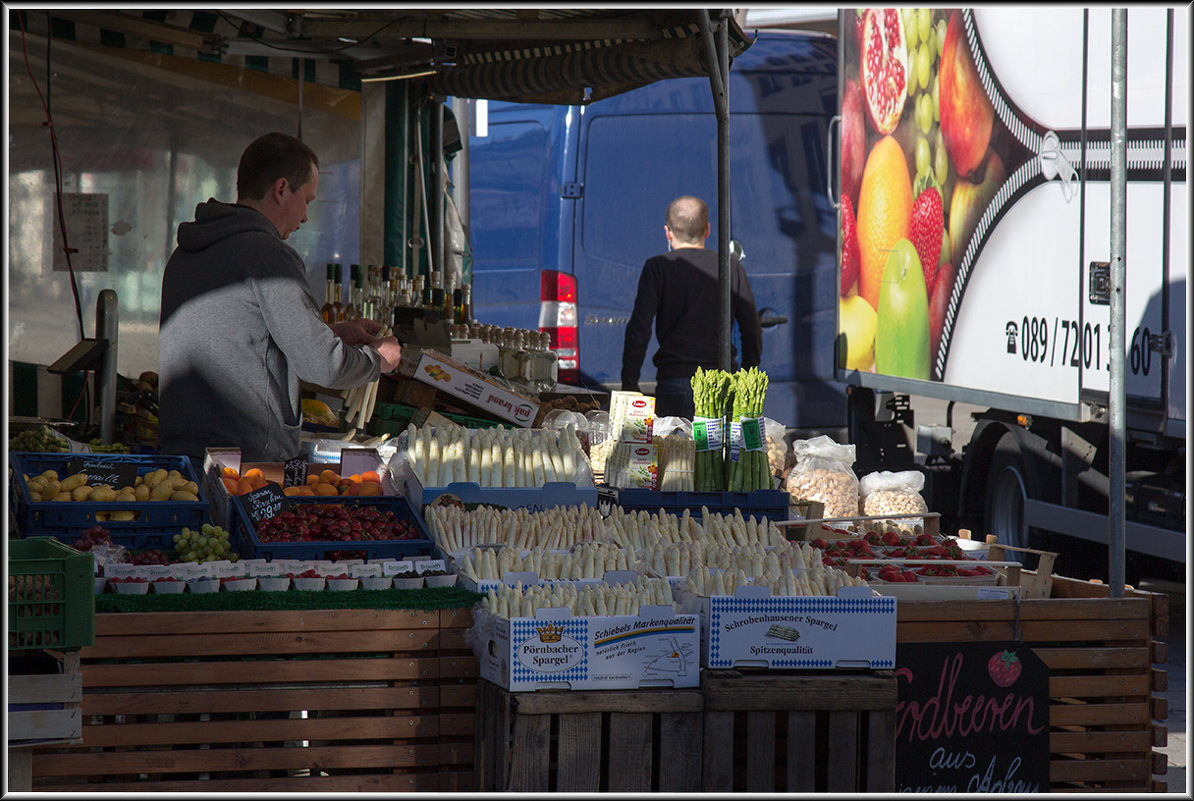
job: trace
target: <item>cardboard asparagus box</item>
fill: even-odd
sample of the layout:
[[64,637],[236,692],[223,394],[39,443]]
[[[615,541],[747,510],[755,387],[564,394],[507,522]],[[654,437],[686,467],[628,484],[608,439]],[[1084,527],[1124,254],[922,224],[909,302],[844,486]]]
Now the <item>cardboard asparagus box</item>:
[[498,419],[509,421],[523,427],[530,427],[535,418],[539,405],[538,400],[501,383],[497,379],[431,348],[405,348],[398,370],[399,374],[414,378],[434,387],[439,391],[456,398]]

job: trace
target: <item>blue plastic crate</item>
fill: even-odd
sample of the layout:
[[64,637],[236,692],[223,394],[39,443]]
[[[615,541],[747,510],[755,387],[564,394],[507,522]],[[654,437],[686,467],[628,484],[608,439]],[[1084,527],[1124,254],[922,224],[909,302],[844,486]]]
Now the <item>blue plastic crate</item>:
[[366,559],[387,558],[402,558],[436,553],[435,546],[429,535],[429,529],[421,516],[402,496],[346,496],[310,497],[303,496],[287,498],[292,507],[311,505],[342,505],[350,507],[374,506],[382,510],[392,510],[397,519],[413,521],[422,535],[419,539],[391,540],[317,541],[291,542],[261,542],[241,497],[233,495],[232,536],[242,558],[263,559],[327,559],[330,552],[358,552]]
[[[13,472],[9,497],[15,496],[15,522],[24,537],[49,536],[70,544],[84,531],[97,523],[109,531],[113,543],[135,549],[172,548],[174,535],[184,527],[195,529],[208,521],[208,503],[200,487],[197,501],[89,502],[33,502],[24,475],[36,476],[47,470],[54,470],[62,477],[66,477],[68,463],[76,459],[107,464],[134,464],[139,477],[157,469],[176,470],[199,486],[199,480],[188,456],[181,455],[102,454],[84,453],[35,453],[19,452],[9,454]],[[96,512],[132,510],[137,517],[131,521],[96,520]]]
[[744,517],[756,516],[779,522],[789,519],[790,494],[780,490],[761,490],[732,492],[662,491],[598,486],[598,509],[607,514],[614,505],[627,510],[665,511],[674,515],[680,515],[687,509],[691,515],[700,515],[702,507],[708,508],[711,513],[732,514],[737,508]]

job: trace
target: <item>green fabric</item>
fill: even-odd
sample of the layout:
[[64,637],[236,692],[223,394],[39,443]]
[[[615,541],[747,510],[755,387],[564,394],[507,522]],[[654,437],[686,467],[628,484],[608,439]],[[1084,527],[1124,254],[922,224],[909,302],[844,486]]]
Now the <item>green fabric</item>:
[[445,609],[471,607],[485,596],[460,587],[434,587],[436,588],[338,591],[325,590],[313,591],[288,590],[279,592],[256,591],[200,593],[128,595],[106,592],[95,597],[96,614],[121,612],[218,611],[327,609],[390,609],[431,611]]

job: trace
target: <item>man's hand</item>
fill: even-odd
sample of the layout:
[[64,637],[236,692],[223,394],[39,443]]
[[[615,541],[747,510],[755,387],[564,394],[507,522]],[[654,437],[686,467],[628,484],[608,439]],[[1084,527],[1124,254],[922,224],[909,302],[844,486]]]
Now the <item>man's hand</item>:
[[372,344],[376,336],[383,328],[382,324],[366,318],[356,318],[348,321],[329,325],[333,332],[346,344],[352,346],[364,344]]
[[372,340],[369,344],[377,350],[381,360],[381,374],[388,374],[396,370],[401,360],[402,346],[395,337],[391,336]]

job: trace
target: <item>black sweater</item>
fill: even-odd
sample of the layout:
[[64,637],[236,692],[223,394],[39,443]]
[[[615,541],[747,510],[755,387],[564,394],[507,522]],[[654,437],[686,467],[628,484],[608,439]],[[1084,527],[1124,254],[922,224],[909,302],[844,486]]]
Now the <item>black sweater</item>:
[[[704,248],[679,248],[646,260],[640,276],[633,311],[625,332],[621,381],[623,390],[637,390],[641,367],[650,339],[653,319],[659,346],[653,359],[657,380],[692,377],[698,367],[713,369],[718,368],[718,252]],[[741,332],[743,367],[759,366],[761,354],[761,327],[749,281],[739,261],[731,257],[731,312]]]

